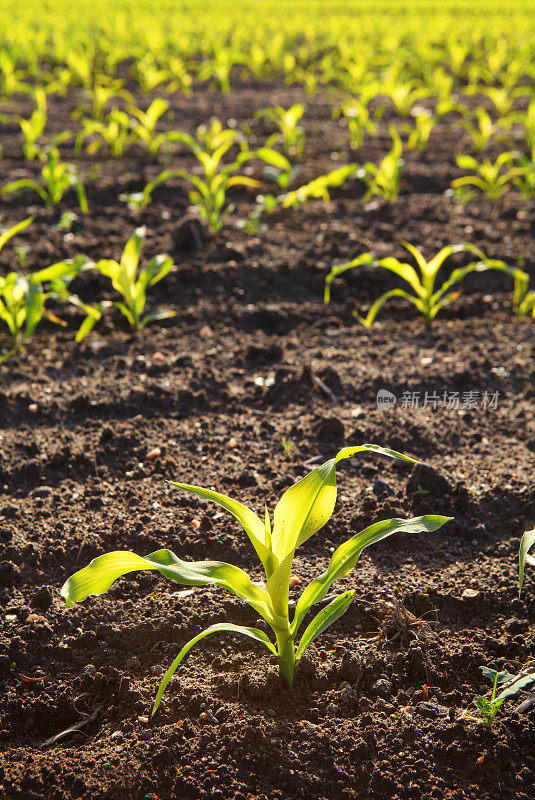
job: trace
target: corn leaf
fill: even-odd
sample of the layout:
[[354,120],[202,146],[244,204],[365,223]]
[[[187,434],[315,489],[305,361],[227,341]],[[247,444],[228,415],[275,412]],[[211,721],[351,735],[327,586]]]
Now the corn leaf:
[[265,590],[252,582],[247,574],[238,567],[224,562],[212,561],[186,562],[167,549],[162,549],[143,557],[127,551],[114,551],[95,558],[90,564],[70,577],[62,587],[61,595],[69,606],[84,600],[90,595],[104,594],[120,576],[142,569],[157,570],[167,578],[181,584],[197,586],[215,584],[225,589],[249,604],[266,620],[271,619],[269,598]]
[[355,594],[355,590],[350,590],[341,595],[320,611],[305,630],[302,636],[296,652],[296,661],[299,661],[306,650],[311,643],[315,639],[343,615],[351,603]]
[[396,533],[415,533],[435,531],[452,518],[448,517],[428,515],[407,520],[397,519],[387,520],[376,523],[357,534],[339,546],[333,555],[327,569],[307,586],[298,601],[291,627],[292,634],[296,632],[311,606],[324,598],[333,583],[337,580],[347,575],[355,566],[363,549]]
[[199,634],[191,639],[182,649],[175,659],[163,678],[158,691],[152,711],[153,716],[160,704],[163,695],[168,684],[178,667],[189,652],[200,640],[213,633],[222,632],[240,633],[261,643],[273,654],[277,656],[277,651],[265,633],[257,629],[249,627],[241,626],[230,623],[217,623],[207,628]]

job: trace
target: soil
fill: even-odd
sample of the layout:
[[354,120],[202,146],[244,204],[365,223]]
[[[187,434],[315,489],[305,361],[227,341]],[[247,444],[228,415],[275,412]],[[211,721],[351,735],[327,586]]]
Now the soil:
[[[364,268],[334,282],[331,306],[322,305],[323,280],[330,267],[368,250],[402,257],[404,238],[431,255],[442,245],[470,240],[490,256],[513,262],[523,254],[526,269],[535,276],[534,208],[514,191],[492,206],[482,197],[463,207],[445,193],[458,171],[451,153],[470,149],[468,140],[446,121],[435,130],[425,155],[408,153],[400,201],[364,203],[361,183],[352,180],[324,201],[268,217],[252,236],[240,224],[252,207],[253,194],[235,189],[235,211],[220,234],[207,236],[200,250],[190,232],[187,194],[179,183],[160,188],[148,210],[140,213],[117,201],[119,193],[140,190],[162,167],[135,149],[118,161],[82,154],[91,214],[78,216],[71,233],[55,229],[63,210],[77,208],[71,195],[53,212],[29,206],[30,196],[2,200],[2,223],[9,226],[32,212],[36,220],[0,257],[1,269],[17,269],[13,245],[28,244],[24,271],[84,252],[92,258],[118,257],[133,227],[147,224],[146,255],[170,251],[177,268],[150,292],[150,306],[171,305],[178,316],[135,336],[112,314],[78,347],[72,338],[81,317],[62,308],[66,329],[43,323],[24,352],[5,363],[0,378],[0,680],[0,788],[8,800],[175,798],[226,800],[308,798],[532,800],[535,762],[535,711],[518,715],[516,697],[503,707],[492,730],[458,716],[487,688],[480,666],[519,670],[531,659],[535,640],[535,582],[528,566],[522,600],[517,599],[517,554],[520,534],[535,524],[534,326],[511,315],[511,281],[496,272],[473,276],[429,331],[407,304],[391,302],[368,332],[352,316],[396,282],[391,276]],[[394,537],[365,551],[355,571],[338,586],[357,589],[351,610],[311,646],[294,691],[284,690],[272,660],[253,643],[227,635],[205,639],[179,670],[154,718],[149,715],[161,675],[185,641],[216,620],[257,625],[252,611],[219,589],[186,589],[144,572],[119,581],[109,593],[68,610],[58,594],[63,581],[92,558],[115,548],[144,553],[166,546],[184,558],[230,560],[260,579],[254,552],[234,522],[218,510],[167,485],[166,478],[215,487],[261,511],[265,501],[271,510],[284,489],[343,445],[373,442],[405,451],[429,466],[412,468],[367,455],[340,466],[338,503],[331,522],[297,552],[293,595],[323,569],[336,545],[375,520],[426,513],[449,514],[455,518],[436,534]],[[190,130],[213,115],[249,124],[261,140],[270,127],[253,119],[254,111],[268,105],[307,102],[302,182],[350,160],[376,160],[388,149],[389,110],[381,121],[379,138],[350,154],[345,131],[332,116],[333,96],[306,97],[298,88],[245,83],[226,97],[199,87],[190,98],[172,97],[175,126]],[[0,183],[39,171],[22,160],[16,125],[3,129]],[[112,296],[105,279],[89,272],[77,279],[76,291],[88,301]],[[65,129],[80,98],[70,97],[50,107],[52,133]],[[380,388],[395,394],[397,405],[381,411],[375,399]],[[48,740],[72,726],[80,726],[54,742]],[[420,392],[418,408],[403,399]],[[294,444],[285,454],[282,436]]]

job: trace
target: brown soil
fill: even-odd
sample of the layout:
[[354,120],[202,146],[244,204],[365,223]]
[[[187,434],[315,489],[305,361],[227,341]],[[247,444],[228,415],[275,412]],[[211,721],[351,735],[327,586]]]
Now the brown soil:
[[[535,457],[533,323],[511,316],[511,282],[499,275],[481,274],[466,282],[465,292],[428,331],[408,306],[392,303],[369,333],[351,315],[395,283],[386,275],[363,270],[335,283],[330,307],[322,306],[323,279],[330,266],[367,250],[400,256],[405,238],[429,255],[444,244],[470,240],[491,256],[513,261],[522,253],[534,276],[533,208],[513,192],[492,207],[483,198],[461,207],[443,193],[457,174],[452,148],[467,149],[466,140],[445,125],[435,131],[426,155],[408,154],[402,195],[395,206],[375,201],[364,207],[360,183],[349,182],[326,203],[318,202],[271,217],[252,238],[237,224],[251,208],[252,196],[236,191],[236,211],[223,231],[195,252],[181,224],[188,200],[181,185],[164,187],[141,215],[116,201],[121,191],[139,190],[160,167],[135,150],[120,162],[82,158],[84,170],[96,163],[97,181],[87,185],[92,213],[79,216],[71,235],[51,228],[74,198],[54,212],[31,208],[37,219],[14,244],[29,244],[25,270],[83,252],[92,257],[118,256],[134,225],[148,226],[146,254],[170,251],[178,267],[151,292],[150,304],[175,306],[178,317],[135,336],[112,316],[80,346],[72,344],[77,315],[62,311],[69,328],[41,327],[25,352],[5,364],[0,379],[0,599],[3,629],[0,640],[2,796],[19,800],[182,798],[223,800],[309,798],[532,800],[535,762],[535,712],[519,717],[511,700],[491,731],[457,717],[479,691],[487,691],[480,665],[520,668],[530,659],[535,641],[535,584],[528,570],[522,601],[517,599],[518,537],[535,522]],[[254,554],[231,518],[165,484],[167,478],[216,487],[259,510],[306,472],[305,460],[330,457],[344,443],[393,446],[429,463],[433,469],[417,472],[367,456],[340,467],[338,504],[331,523],[299,550],[294,572],[305,582],[324,567],[335,545],[375,520],[432,512],[456,517],[437,534],[393,538],[369,550],[339,589],[356,587],[356,598],[348,613],[313,645],[293,693],[283,689],[271,660],[252,643],[228,636],[204,640],[180,669],[153,721],[149,713],[162,672],[186,640],[216,620],[255,625],[252,611],[220,591],[200,588],[190,591],[145,573],[123,580],[106,595],[68,610],[58,595],[65,578],[103,551],[128,548],[143,554],[165,545],[185,558],[229,560],[258,575]],[[345,132],[331,117],[331,97],[305,98],[295,89],[246,84],[226,98],[198,89],[190,99],[174,99],[175,125],[190,130],[213,114],[264,130],[253,111],[274,102],[307,101],[307,142],[301,177],[303,181],[338,166],[329,153],[347,149]],[[0,183],[37,170],[22,161],[15,127],[3,134]],[[460,408],[403,408],[403,392],[460,392]],[[88,272],[78,280],[77,291],[89,301],[107,295],[106,281]],[[376,160],[387,148],[389,114],[381,121],[381,137],[349,158]],[[27,197],[2,201],[3,224],[12,224],[28,214]],[[430,625],[396,626],[391,609],[396,602]],[[68,127],[73,98],[52,109],[52,131]],[[382,387],[396,393],[398,404],[388,412],[376,409],[376,393]],[[44,748],[50,737],[89,718],[87,725]],[[2,268],[16,268],[11,244],[0,257]],[[483,393],[499,393],[496,408],[481,409]],[[479,392],[476,407],[462,403],[463,392]],[[153,447],[161,447],[161,458],[146,460]],[[295,443],[285,456],[282,436]]]

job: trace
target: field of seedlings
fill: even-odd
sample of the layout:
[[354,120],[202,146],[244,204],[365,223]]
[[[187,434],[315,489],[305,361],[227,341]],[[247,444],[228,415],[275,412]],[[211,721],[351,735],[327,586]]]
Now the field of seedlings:
[[18,800],[533,800],[535,763],[535,0],[114,0],[0,1],[0,797]]

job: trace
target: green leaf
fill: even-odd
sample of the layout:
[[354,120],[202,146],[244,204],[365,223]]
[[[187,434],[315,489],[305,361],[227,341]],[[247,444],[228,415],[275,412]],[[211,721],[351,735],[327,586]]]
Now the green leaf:
[[527,531],[523,534],[520,545],[519,554],[519,596],[520,596],[523,584],[525,560],[528,552],[535,543],[535,527],[531,531]]
[[324,303],[328,305],[330,301],[331,285],[333,280],[337,277],[350,269],[352,269],[362,265],[370,265],[375,263],[371,253],[365,253],[349,262],[341,265],[334,265],[326,278],[324,292]]
[[142,569],[157,570],[167,578],[183,585],[203,585],[216,584],[248,603],[266,620],[271,619],[269,598],[265,590],[252,582],[247,574],[238,567],[224,562],[212,561],[187,562],[180,559],[168,549],[162,549],[143,557],[128,551],[114,551],[95,558],[88,566],[72,575],[62,587],[61,594],[69,605],[85,600],[88,596],[105,593],[118,578],[130,572]]
[[307,585],[298,601],[291,627],[292,635],[296,632],[311,606],[324,598],[333,583],[337,580],[347,575],[355,566],[363,549],[396,533],[415,533],[435,531],[452,518],[449,517],[429,515],[406,520],[398,519],[385,520],[374,524],[352,537],[337,548],[330,561],[328,568],[317,578]]
[[273,655],[277,655],[277,651],[265,633],[255,628],[241,626],[230,623],[217,623],[207,628],[188,642],[182,649],[175,659],[163,678],[158,691],[152,711],[153,716],[160,704],[162,697],[169,682],[180,664],[194,646],[201,640],[212,633],[223,632],[239,633],[249,637],[263,644]]
[[520,677],[509,686],[502,691],[490,704],[493,705],[500,705],[508,698],[515,695],[523,688],[535,682],[535,673],[531,673]]
[[152,323],[150,322],[158,321],[175,317],[177,313],[175,310],[169,309],[160,309],[149,313],[142,318],[140,324],[140,329],[145,328],[147,324]]
[[192,493],[206,500],[212,501],[229,512],[242,526],[250,540],[265,569],[267,574],[274,568],[273,557],[266,542],[266,532],[265,523],[251,510],[241,503],[215,491],[192,485],[182,484],[177,482],[169,481],[170,485]]
[[355,594],[355,590],[351,590],[344,593],[338,597],[316,615],[312,621],[305,630],[301,638],[295,657],[298,662],[310,644],[323,632],[343,615],[351,603]]
[[373,303],[365,317],[357,316],[358,321],[367,328],[371,327],[375,321],[379,312],[384,304],[393,297],[400,297],[407,300],[417,307],[421,313],[425,313],[424,305],[420,299],[401,289],[393,289],[383,294]]
[[33,221],[35,217],[30,217],[24,220],[23,220],[6,231],[0,236],[0,252],[4,245],[13,237],[21,231],[28,227]]
[[124,270],[128,279],[131,283],[135,281],[139,260],[146,236],[146,227],[143,226],[136,229],[130,237],[125,247],[121,256],[120,265]]
[[395,451],[386,449],[376,445],[367,444],[343,449],[336,456],[315,469],[285,492],[275,508],[272,538],[272,550],[279,564],[268,578],[267,589],[277,614],[287,613],[289,576],[296,547],[303,543],[327,523],[333,512],[337,494],[336,481],[336,466],[339,461],[353,456],[360,452],[374,452],[394,458],[414,462],[414,460]]

